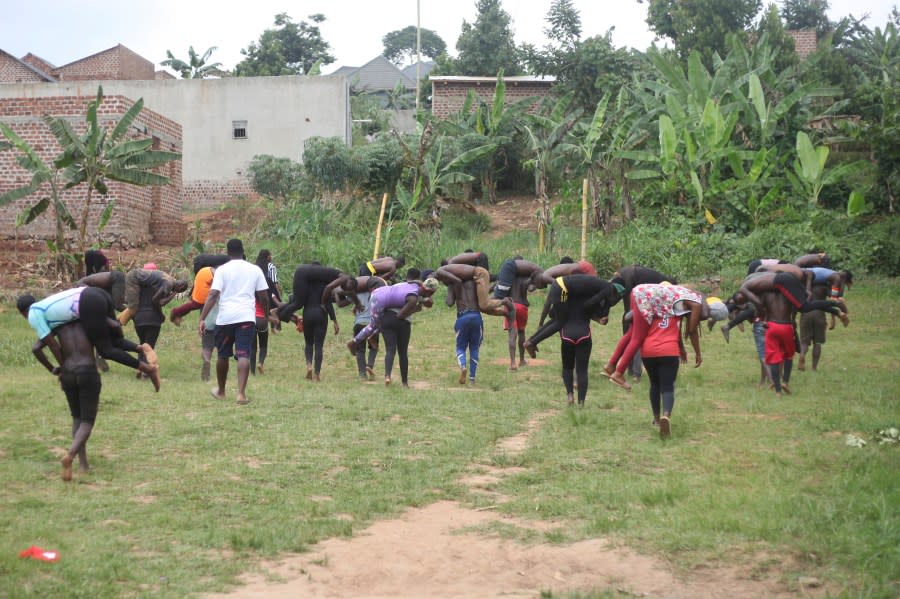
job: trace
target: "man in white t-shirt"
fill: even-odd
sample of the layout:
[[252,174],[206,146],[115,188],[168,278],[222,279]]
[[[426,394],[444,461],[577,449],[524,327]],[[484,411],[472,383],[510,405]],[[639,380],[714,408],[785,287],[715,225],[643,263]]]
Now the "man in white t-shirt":
[[264,315],[269,313],[268,285],[261,269],[255,264],[245,261],[243,244],[238,238],[227,241],[228,262],[216,269],[210,291],[200,317],[200,334],[205,333],[205,319],[214,306],[218,304],[219,310],[215,322],[217,358],[216,369],[218,387],[210,391],[215,399],[224,399],[226,382],[229,369],[229,358],[234,357],[238,363],[238,388],[237,405],[250,403],[245,392],[250,370],[250,351],[256,331],[256,302],[262,306]]

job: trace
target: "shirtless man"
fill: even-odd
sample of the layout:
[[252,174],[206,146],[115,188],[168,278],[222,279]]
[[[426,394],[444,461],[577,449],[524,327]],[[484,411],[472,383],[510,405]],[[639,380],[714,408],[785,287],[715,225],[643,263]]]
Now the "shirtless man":
[[59,343],[63,360],[59,367],[50,371],[58,376],[60,385],[66,396],[72,418],[72,443],[61,461],[62,469],[62,479],[69,482],[72,478],[72,463],[77,455],[81,474],[88,472],[89,468],[86,446],[94,425],[98,409],[101,389],[101,379],[95,364],[94,349],[81,323],[73,322],[55,329],[54,333]]
[[405,263],[405,259],[402,255],[396,258],[388,256],[384,256],[362,264],[359,271],[359,276],[377,276],[390,281],[394,280],[398,271]]
[[474,281],[479,309],[486,314],[505,317],[514,322],[515,317],[515,307],[513,301],[508,297],[501,299],[489,297],[490,274],[485,268],[461,263],[450,263],[439,268],[434,274],[435,278],[449,287],[459,285],[466,281]]
[[468,280],[457,286],[449,286],[446,301],[447,306],[457,305],[457,317],[454,327],[456,335],[456,353],[457,363],[460,369],[459,384],[465,385],[467,374],[471,385],[475,383],[481,345],[483,341],[483,320],[479,309],[474,281]]

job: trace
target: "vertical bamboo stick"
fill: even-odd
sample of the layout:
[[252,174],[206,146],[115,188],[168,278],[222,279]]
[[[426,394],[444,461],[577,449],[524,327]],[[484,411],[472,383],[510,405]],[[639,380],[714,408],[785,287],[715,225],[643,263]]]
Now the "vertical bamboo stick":
[[377,227],[373,260],[378,258],[380,249],[382,227],[388,198],[388,194],[386,191],[383,196]]
[[586,260],[587,246],[588,216],[588,180],[586,177],[583,181],[582,204],[582,224],[581,247],[581,260]]

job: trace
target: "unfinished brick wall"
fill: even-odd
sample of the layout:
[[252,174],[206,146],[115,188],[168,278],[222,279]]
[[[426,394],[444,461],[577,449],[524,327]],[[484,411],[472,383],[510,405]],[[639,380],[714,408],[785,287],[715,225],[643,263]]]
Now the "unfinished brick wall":
[[[109,195],[92,200],[89,220],[89,239],[116,242],[123,246],[142,245],[152,240],[167,243],[180,243],[184,238],[185,228],[181,221],[181,162],[176,161],[160,167],[160,173],[170,177],[171,183],[163,187],[140,187],[109,181]],[[50,163],[60,152],[55,138],[41,119],[41,115],[49,114],[66,118],[77,134],[84,131],[84,116],[91,96],[64,96],[35,98],[0,98],[0,119],[9,126],[33,148],[46,163]],[[127,135],[129,139],[152,138],[156,149],[181,152],[181,125],[145,108],[136,120]],[[17,151],[0,152],[0,194],[28,183],[31,175],[16,163]],[[15,224],[17,214],[49,194],[49,185],[45,185],[39,192],[0,208],[0,236],[10,238],[16,235]],[[135,102],[122,96],[107,96],[97,112],[100,123],[110,129]],[[47,239],[55,237],[55,217],[51,208],[31,224],[19,228],[18,237]],[[62,192],[61,196],[69,211],[79,221],[87,188],[82,185]],[[109,201],[115,201],[115,207],[106,228],[98,235],[96,224]]]
[[114,47],[54,69],[51,74],[61,81],[108,80],[155,80],[155,69],[154,64],[120,44]]
[[213,210],[218,209],[227,204],[232,203],[242,197],[253,200],[259,197],[252,189],[247,179],[241,178],[228,181],[209,180],[188,182],[183,188],[183,207],[193,210]]
[[37,82],[43,82],[45,79],[11,56],[1,51],[0,52],[0,83]]
[[785,32],[793,38],[796,52],[801,59],[804,59],[817,50],[817,38],[815,29],[806,29],[802,30],[788,30]]
[[20,59],[20,60],[40,70],[45,73],[49,74],[56,68],[56,66],[39,57],[30,52]]
[[[474,91],[478,97],[490,105],[493,99],[496,87],[496,81],[489,78],[465,80],[447,80],[439,78],[432,81],[432,114],[443,119],[460,111],[470,90]],[[532,110],[536,109],[539,100],[549,94],[553,81],[510,81],[506,80],[505,99],[507,104],[513,103],[527,97],[536,97]]]

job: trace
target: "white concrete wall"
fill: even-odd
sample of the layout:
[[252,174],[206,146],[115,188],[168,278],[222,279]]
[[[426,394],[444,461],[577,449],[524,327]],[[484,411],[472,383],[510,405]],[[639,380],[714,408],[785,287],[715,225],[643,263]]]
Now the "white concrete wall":
[[[312,136],[339,137],[350,143],[351,133],[348,81],[342,76],[325,76],[309,77],[286,76],[282,77],[240,77],[217,79],[142,81],[94,81],[22,84],[0,84],[0,97],[95,96],[99,85],[103,85],[104,95],[122,95],[135,100],[143,97],[145,106],[181,124],[183,133],[183,182],[186,187],[195,181],[229,181],[242,177],[247,164],[257,154],[269,154],[301,161],[304,141]],[[232,121],[247,121],[247,139],[232,139]]]

